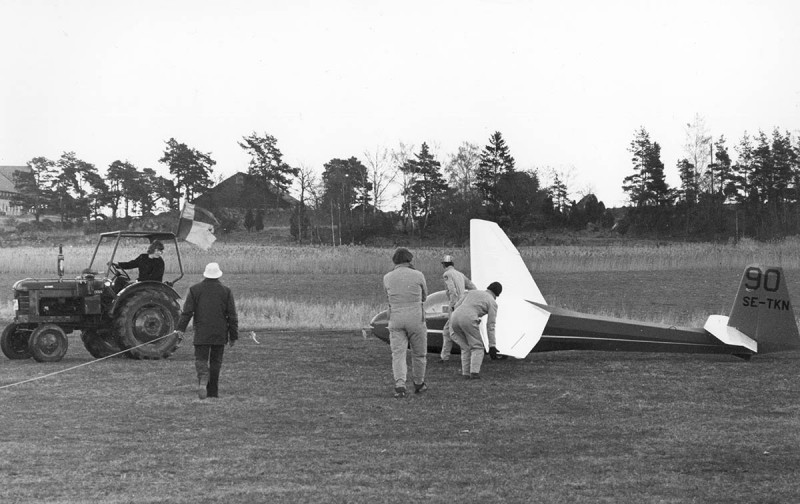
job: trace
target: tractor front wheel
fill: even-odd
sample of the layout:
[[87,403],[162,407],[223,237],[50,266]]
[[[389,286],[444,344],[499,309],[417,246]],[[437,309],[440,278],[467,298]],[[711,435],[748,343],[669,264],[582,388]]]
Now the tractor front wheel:
[[30,334],[30,330],[23,330],[18,327],[17,324],[11,323],[4,329],[0,338],[0,348],[7,358],[14,360],[19,359],[26,359],[31,357],[31,353],[29,349],[28,344]]
[[34,359],[39,362],[56,362],[61,360],[67,352],[68,346],[68,341],[65,333],[60,327],[54,324],[45,324],[38,327],[31,333],[28,345],[31,353]]
[[178,303],[164,292],[147,290],[132,293],[129,298],[123,300],[114,321],[115,333],[119,347],[129,350],[126,355],[136,359],[156,359],[167,358],[176,350],[181,338],[174,332],[177,327],[180,310]]

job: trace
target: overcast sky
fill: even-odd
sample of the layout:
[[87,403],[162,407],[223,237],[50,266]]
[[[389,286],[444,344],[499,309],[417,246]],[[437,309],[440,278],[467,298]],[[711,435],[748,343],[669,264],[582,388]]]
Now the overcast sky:
[[571,173],[570,190],[591,190],[608,205],[623,204],[622,179],[633,172],[628,146],[641,125],[661,146],[670,184],[678,184],[676,162],[684,155],[685,126],[700,114],[714,138],[724,133],[731,149],[745,133],[778,128],[796,133],[800,127],[800,2],[795,0],[655,1],[525,1],[505,0],[411,1],[88,1],[0,0],[0,118],[0,165],[22,165],[37,155],[55,159],[68,150],[104,171],[117,158],[169,174],[158,161],[171,137],[215,158],[215,176],[246,171],[249,157],[236,143],[251,132],[274,135],[287,163],[318,169],[331,158],[363,157],[364,151],[427,142],[443,162],[465,141],[484,147],[493,131],[501,131],[520,169],[553,167]]

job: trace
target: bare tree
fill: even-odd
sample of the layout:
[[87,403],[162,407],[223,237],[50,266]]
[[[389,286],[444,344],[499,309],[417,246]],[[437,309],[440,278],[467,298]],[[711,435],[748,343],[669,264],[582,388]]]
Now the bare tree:
[[387,148],[381,147],[376,147],[375,152],[365,151],[364,154],[372,187],[374,208],[379,211],[384,204],[389,187],[394,183],[398,176],[398,171],[393,168],[391,161],[393,160]]
[[400,142],[397,148],[391,151],[390,155],[395,176],[399,181],[401,188],[401,195],[403,199],[403,205],[407,220],[411,225],[411,232],[413,233],[416,227],[413,214],[413,194],[411,189],[416,179],[416,175],[412,171],[407,169],[408,163],[412,159],[414,146],[405,144]]
[[475,181],[475,174],[480,163],[480,146],[469,142],[463,142],[458,148],[457,152],[450,156],[444,170],[452,187],[456,188],[457,192],[463,196],[465,196],[473,192],[473,188]]
[[296,180],[298,187],[298,193],[299,207],[297,211],[298,242],[301,242],[306,230],[305,227],[307,219],[312,227],[311,219],[307,217],[308,201],[312,201],[312,208],[316,209],[319,196],[317,192],[317,188],[319,184],[317,173],[310,167],[301,163],[297,173]]
[[705,120],[700,114],[696,114],[693,123],[687,123],[685,130],[685,140],[684,149],[686,156],[690,163],[694,165],[694,174],[696,185],[700,187],[701,191],[711,191],[710,185],[713,181],[706,172],[706,168],[707,164],[710,159],[710,153],[712,137],[709,133]]

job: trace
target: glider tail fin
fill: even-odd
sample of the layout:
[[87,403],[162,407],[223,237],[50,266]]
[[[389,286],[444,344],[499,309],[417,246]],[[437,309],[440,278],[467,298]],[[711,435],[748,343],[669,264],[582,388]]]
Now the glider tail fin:
[[781,267],[750,265],[745,268],[727,325],[741,332],[757,342],[757,350],[759,354],[765,353],[800,349],[800,335],[788,292],[786,279]]

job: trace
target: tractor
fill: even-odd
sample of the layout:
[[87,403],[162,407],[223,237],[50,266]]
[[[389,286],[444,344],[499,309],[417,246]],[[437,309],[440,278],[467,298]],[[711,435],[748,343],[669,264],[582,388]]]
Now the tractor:
[[[27,278],[16,282],[13,287],[14,295],[13,303],[14,321],[4,329],[0,338],[0,349],[10,359],[23,359],[31,357],[40,362],[55,362],[62,359],[68,348],[67,334],[77,330],[86,349],[94,358],[103,358],[118,354],[135,359],[160,359],[169,357],[178,347],[181,338],[175,333],[180,313],[179,296],[172,286],[184,276],[177,236],[166,232],[113,231],[100,234],[88,267],[75,279],[64,278],[64,252],[60,245],[57,263],[58,278],[44,279]],[[180,276],[171,281],[132,281],[127,271],[115,266],[115,256],[121,245],[145,241],[150,243],[159,239],[165,246],[174,243]],[[105,263],[97,257],[102,245],[104,251],[111,247],[110,256]],[[97,270],[104,270],[102,276]]]

